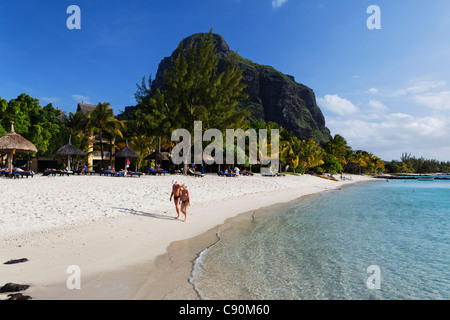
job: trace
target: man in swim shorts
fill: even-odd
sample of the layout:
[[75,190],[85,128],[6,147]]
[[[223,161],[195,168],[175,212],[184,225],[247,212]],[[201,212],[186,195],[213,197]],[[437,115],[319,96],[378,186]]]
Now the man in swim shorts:
[[177,180],[173,180],[172,183],[172,192],[170,197],[170,201],[172,201],[172,197],[174,197],[174,202],[177,213],[177,215],[178,215],[176,219],[179,219],[180,217],[180,208],[179,208],[181,196],[181,187],[178,183]]

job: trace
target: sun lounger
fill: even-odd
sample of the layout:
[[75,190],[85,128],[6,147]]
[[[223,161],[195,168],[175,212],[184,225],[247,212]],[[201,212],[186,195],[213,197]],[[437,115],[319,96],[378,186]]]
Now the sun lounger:
[[199,172],[196,172],[191,169],[188,169],[188,174],[192,176],[199,177],[204,177],[205,175]]
[[72,172],[59,170],[53,169],[48,169],[43,172],[43,176],[55,176],[59,174],[61,176],[65,175],[70,176],[71,173],[72,175]]
[[168,173],[168,172],[164,170],[158,171],[160,170],[155,170],[151,168],[150,168],[148,172],[150,176],[151,175],[166,175],[164,174]]
[[108,176],[108,175],[113,177],[116,176],[123,176],[119,174],[119,172],[114,171],[110,170],[106,170],[102,169],[100,173],[100,175],[103,175]]
[[137,176],[139,177],[144,174],[139,172],[134,172],[128,171],[127,174],[127,176],[134,177],[132,176]]
[[33,178],[35,174],[34,172],[30,171],[22,171],[24,172],[19,172],[19,173],[23,179],[23,177],[27,177],[27,179],[31,176]]
[[230,177],[235,177],[237,176],[233,173],[225,173],[221,171],[219,171],[218,174],[219,176]]
[[56,174],[57,174],[61,171],[59,171],[55,169],[47,169],[43,172],[43,176],[56,176]]
[[73,170],[73,174],[75,175],[75,174],[79,175],[83,174],[86,175],[90,174],[91,176],[94,172],[95,174],[95,171],[84,170],[84,172],[81,170]]
[[17,172],[12,172],[12,174],[9,170],[6,170],[2,171],[2,176],[3,176],[7,178],[19,178],[20,176],[21,175]]

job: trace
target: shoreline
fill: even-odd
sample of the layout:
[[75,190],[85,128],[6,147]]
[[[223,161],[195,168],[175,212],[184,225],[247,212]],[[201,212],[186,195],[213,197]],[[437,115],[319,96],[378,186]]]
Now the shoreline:
[[[223,224],[219,225],[204,233],[193,238],[179,241],[170,244],[166,253],[156,258],[155,269],[159,270],[159,278],[164,280],[157,283],[163,288],[165,293],[161,300],[204,300],[192,281],[192,273],[196,263],[202,254],[221,240],[220,234],[229,228],[244,228],[253,223],[254,219],[264,216],[276,215],[280,208],[288,207],[291,204],[313,196],[318,196],[323,193],[337,190],[324,190],[317,193],[305,195],[291,201],[282,203],[278,203],[262,208],[241,213],[236,216],[228,218]],[[147,284],[157,281],[155,278],[150,278],[147,283],[142,286],[140,291],[134,298],[140,300],[154,296],[154,292],[152,292],[152,286]],[[178,277],[174,278],[169,277],[176,271]]]
[[[153,272],[149,278],[141,287],[139,291],[133,298],[137,300],[153,299],[168,300],[202,300],[204,299],[195,287],[191,280],[195,264],[202,254],[221,240],[219,235],[229,228],[244,228],[253,223],[254,219],[269,217],[275,215],[281,210],[295,203],[311,197],[321,196],[326,193],[340,190],[356,183],[371,181],[373,180],[365,180],[343,185],[341,188],[324,190],[304,195],[286,202],[275,203],[268,206],[257,209],[239,213],[238,215],[228,218],[223,224],[218,225],[204,233],[189,239],[182,240],[171,243],[166,253],[157,257],[155,261]],[[158,290],[153,290],[157,284]],[[176,277],[171,276],[176,273]]]
[[[210,177],[210,188],[218,188],[219,193],[212,190],[216,198],[211,200],[210,192],[193,204],[186,224],[174,219],[170,203],[165,203],[161,210],[143,210],[121,207],[122,215],[95,218],[91,221],[83,220],[75,225],[71,224],[50,229],[4,237],[0,249],[0,285],[10,282],[32,285],[25,293],[37,300],[81,300],[98,299],[102,300],[115,299],[119,300],[138,299],[184,299],[189,300],[200,299],[189,282],[193,262],[201,251],[216,241],[216,231],[234,218],[271,206],[283,204],[299,199],[304,196],[340,188],[346,185],[374,179],[366,176],[353,176],[353,181],[336,182],[309,176],[291,177],[255,177],[228,178]],[[66,282],[69,276],[67,269],[71,265],[79,266],[81,271],[81,290],[68,290]],[[197,191],[196,186],[203,188],[206,183],[202,178],[189,178],[183,176],[176,179],[185,180],[192,186],[191,190]],[[8,266],[2,265],[6,260],[28,258],[26,263]],[[148,178],[139,183],[154,181],[158,184],[170,181],[174,176],[159,180]],[[227,197],[227,192],[231,192],[231,196]],[[6,298],[0,295],[0,299]]]

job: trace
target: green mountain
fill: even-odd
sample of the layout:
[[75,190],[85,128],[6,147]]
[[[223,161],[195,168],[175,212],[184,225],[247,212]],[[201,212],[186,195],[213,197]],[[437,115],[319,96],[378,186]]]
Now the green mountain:
[[[301,139],[313,138],[317,143],[323,143],[329,140],[330,132],[325,125],[325,119],[320,109],[317,105],[314,92],[306,86],[296,82],[293,76],[286,75],[272,67],[258,64],[242,57],[231,49],[221,35],[213,34],[216,51],[219,58],[219,72],[230,59],[234,58],[237,66],[243,71],[243,77],[241,81],[247,85],[245,91],[249,98],[241,103],[241,107],[249,108],[251,112],[250,121],[263,120],[267,122],[273,121],[278,123]],[[160,64],[154,81],[152,85],[158,88],[163,88],[164,82],[163,78],[165,70],[169,68],[172,60],[178,55],[176,49],[171,56],[163,59]],[[182,48],[185,49],[199,42],[204,33],[199,33],[182,40]]]

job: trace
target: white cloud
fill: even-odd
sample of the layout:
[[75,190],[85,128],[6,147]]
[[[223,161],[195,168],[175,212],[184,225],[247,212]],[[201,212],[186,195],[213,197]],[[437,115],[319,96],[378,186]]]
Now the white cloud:
[[56,97],[42,97],[38,99],[41,101],[39,102],[43,103],[47,103],[47,104],[51,103],[53,104],[60,101],[60,99]]
[[423,105],[432,109],[439,110],[450,110],[450,91],[441,91],[443,92],[432,93],[428,93],[414,96],[413,99],[417,104]]
[[360,110],[350,101],[337,95],[325,95],[325,97],[317,99],[319,105],[324,108],[332,112],[342,116],[345,115],[354,114]]
[[415,80],[417,81],[413,81],[411,85],[406,88],[403,88],[395,91],[392,95],[393,97],[397,97],[409,94],[416,94],[423,93],[436,88],[441,87],[446,85],[446,81],[433,81]]
[[287,1],[288,0],[273,0],[272,2],[272,6],[274,9],[282,7]]
[[374,99],[373,99],[369,101],[369,106],[375,111],[380,112],[387,111],[388,109],[388,107],[378,100]]
[[386,89],[380,90],[374,88],[364,91],[366,101],[358,100],[358,104],[353,104],[353,98],[345,99],[337,95],[328,95],[317,99],[319,106],[326,110],[331,111],[327,116],[326,122],[333,135],[340,134],[345,137],[351,147],[355,150],[361,149],[371,152],[387,161],[400,158],[401,154],[405,152],[410,152],[417,157],[432,158],[443,161],[450,161],[450,147],[448,140],[450,133],[450,88],[446,81],[432,80],[433,81],[415,80],[407,83],[389,93]]
[[73,94],[72,97],[76,102],[80,103],[82,102],[87,104],[91,104],[90,99],[88,96],[84,96],[79,94]]
[[379,90],[376,88],[370,88],[367,92],[371,94],[378,94]]
[[448,147],[448,137],[450,134],[450,117],[435,116],[417,117],[409,114],[401,113],[394,113],[381,116],[377,121],[355,118],[345,118],[347,119],[335,118],[327,119],[327,125],[334,135],[338,133],[344,136],[350,145],[355,150],[362,149],[371,152],[387,161],[398,159],[403,152],[410,152],[417,157],[434,158],[444,161],[450,159],[450,151]]

